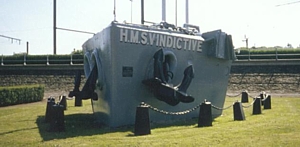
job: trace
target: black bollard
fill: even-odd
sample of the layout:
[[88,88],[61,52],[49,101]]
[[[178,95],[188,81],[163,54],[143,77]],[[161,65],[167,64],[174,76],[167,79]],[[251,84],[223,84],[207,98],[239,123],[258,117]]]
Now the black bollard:
[[258,96],[255,100],[254,104],[253,105],[253,115],[257,114],[261,114],[261,98],[259,97]]
[[200,109],[198,121],[198,127],[212,126],[212,118],[211,103],[206,101],[202,103],[200,107]]
[[57,104],[61,104],[62,96],[61,94],[58,98],[58,100]]
[[263,91],[260,95],[261,101],[261,105],[263,106],[264,105],[265,93]]
[[248,94],[245,90],[244,92],[242,92],[241,102],[244,103],[248,103]]
[[51,97],[50,96],[47,100],[46,112],[45,117],[45,122],[51,122],[51,119],[53,115],[52,111],[52,107],[55,103],[55,99]]
[[53,114],[53,120],[51,120],[50,125],[49,131],[52,132],[61,132],[65,131],[64,114],[64,106],[57,104],[52,106]]
[[267,97],[264,101],[264,109],[271,109],[271,95],[267,95]]
[[61,98],[59,104],[60,106],[61,104],[64,108],[64,110],[67,110],[67,105],[66,96],[61,96]]
[[147,106],[138,106],[136,110],[135,127],[135,128],[134,132],[135,136],[140,135],[144,135],[151,134],[150,126],[149,115],[149,111]]
[[245,120],[245,117],[241,102],[235,102],[233,106],[234,118],[234,120]]
[[80,106],[78,107],[82,106],[82,100],[80,96],[76,95],[75,98],[75,106]]

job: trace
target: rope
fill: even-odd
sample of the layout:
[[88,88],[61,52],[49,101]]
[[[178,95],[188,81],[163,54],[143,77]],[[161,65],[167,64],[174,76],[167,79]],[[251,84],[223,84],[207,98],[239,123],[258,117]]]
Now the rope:
[[152,106],[151,105],[144,102],[143,103],[142,101],[141,106],[143,106],[147,107],[154,111],[167,115],[182,115],[187,114],[191,112],[196,110],[196,109],[200,108],[201,104],[201,103],[194,107],[193,108],[178,112],[170,112],[160,109],[157,108]]

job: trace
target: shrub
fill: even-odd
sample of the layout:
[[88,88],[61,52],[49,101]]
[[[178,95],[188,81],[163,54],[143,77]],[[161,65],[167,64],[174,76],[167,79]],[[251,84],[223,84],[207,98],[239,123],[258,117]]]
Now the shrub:
[[44,86],[40,85],[29,85],[31,86],[26,85],[23,86],[16,86],[4,87],[0,87],[0,106],[7,106],[11,105],[27,103],[40,101],[43,99],[44,95]]

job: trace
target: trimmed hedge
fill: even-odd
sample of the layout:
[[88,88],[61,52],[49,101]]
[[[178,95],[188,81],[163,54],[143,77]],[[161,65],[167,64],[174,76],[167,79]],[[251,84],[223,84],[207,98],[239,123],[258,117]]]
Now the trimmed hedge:
[[40,85],[33,85],[27,86],[23,85],[25,86],[16,86],[4,87],[0,87],[0,106],[6,106],[18,104],[22,104],[27,103],[40,101],[43,99],[44,95],[44,86]]

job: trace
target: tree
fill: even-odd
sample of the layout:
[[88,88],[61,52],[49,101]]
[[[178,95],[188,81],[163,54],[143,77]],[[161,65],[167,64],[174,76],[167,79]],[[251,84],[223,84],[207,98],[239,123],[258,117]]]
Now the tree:
[[83,50],[76,50],[74,49],[71,54],[78,54],[83,55]]

